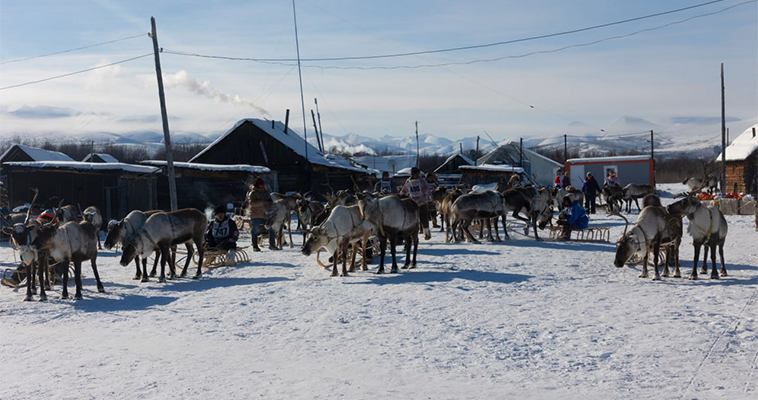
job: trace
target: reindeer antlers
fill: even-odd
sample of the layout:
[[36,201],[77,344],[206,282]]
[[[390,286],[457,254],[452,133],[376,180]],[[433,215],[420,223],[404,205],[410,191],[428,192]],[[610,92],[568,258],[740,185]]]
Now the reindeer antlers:
[[31,202],[25,219],[24,224],[28,223],[31,213],[31,211],[38,196],[39,192],[37,188],[32,188],[31,190],[35,193]]
[[624,235],[628,234],[627,233],[629,222],[627,218],[618,212],[611,212],[611,215],[614,215],[622,218],[625,222],[625,227],[623,236]]

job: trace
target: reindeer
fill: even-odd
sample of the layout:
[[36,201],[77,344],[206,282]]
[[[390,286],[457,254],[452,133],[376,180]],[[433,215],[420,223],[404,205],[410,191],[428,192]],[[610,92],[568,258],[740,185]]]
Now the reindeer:
[[[120,262],[121,266],[126,266],[138,255],[143,258],[143,268],[145,258],[158,249],[161,255],[161,274],[159,278],[159,282],[165,281],[165,267],[169,254],[169,248],[175,245],[192,241],[196,247],[199,254],[199,258],[197,271],[193,279],[200,279],[204,255],[204,234],[207,223],[207,217],[201,212],[194,209],[184,209],[166,213],[158,213],[151,215],[137,232],[124,240],[122,256]],[[187,269],[192,257],[191,251],[188,256],[180,277],[186,276]],[[174,265],[172,261],[170,266],[171,278],[175,277]]]
[[658,207],[645,207],[641,212],[638,217],[633,228],[629,232],[625,229],[624,233],[618,240],[616,244],[616,252],[614,261],[614,265],[618,268],[623,267],[633,254],[638,253],[643,254],[643,265],[640,277],[644,278],[648,277],[648,264],[649,250],[652,246],[654,257],[654,263],[655,271],[654,280],[661,280],[658,267],[660,247],[666,233],[667,226],[667,214],[664,208]]
[[623,188],[623,196],[626,203],[626,212],[629,213],[631,212],[631,205],[633,200],[639,211],[641,211],[638,200],[650,194],[655,194],[655,187],[651,185],[643,184],[638,184],[630,183]]
[[[431,195],[431,199],[434,206],[433,210],[430,209],[430,219],[433,223],[433,227],[437,227],[437,214],[440,214],[442,221],[442,204],[444,200],[448,193],[448,189],[444,187],[438,186],[432,190]],[[440,231],[444,231],[444,220],[440,225]]]
[[581,190],[577,189],[572,186],[567,186],[569,187],[552,188],[551,192],[552,196],[553,206],[558,209],[560,209],[562,200],[565,196],[569,196],[569,197],[572,202],[579,201],[579,205],[584,203],[584,194]]
[[[81,261],[90,261],[96,281],[98,292],[104,292],[104,288],[99,276],[96,263],[97,256],[96,233],[94,226],[86,221],[77,222],[72,221],[60,225],[60,222],[44,224],[39,227],[36,237],[22,254],[25,258],[30,257],[35,259],[38,264],[46,264],[48,255],[57,262],[67,265],[73,261],[76,290],[74,298],[78,300],[82,298]],[[66,267],[63,273],[63,287],[61,299],[69,298],[67,286],[69,271]],[[43,285],[39,285],[42,293]]]
[[[665,210],[666,220],[666,231],[661,243],[673,243],[666,248],[666,261],[662,275],[664,277],[669,277],[669,266],[674,266],[675,269],[673,277],[677,278],[681,277],[679,261],[679,248],[683,234],[683,229],[682,218],[671,214],[668,209],[663,207],[659,196],[653,194],[643,197],[643,209],[646,207],[657,207]],[[628,222],[625,217],[621,216],[624,220]],[[621,214],[614,213],[616,216]]]
[[623,188],[619,186],[615,185],[604,185],[602,192],[602,195],[605,202],[610,213],[619,212],[621,211],[621,208],[624,202],[624,195]]
[[[112,221],[108,224],[108,228],[104,244],[106,249],[111,250],[116,244],[121,244],[123,248],[125,239],[138,233],[145,222],[152,214],[165,212],[161,210],[142,211],[134,210],[128,214],[125,218],[119,221]],[[150,276],[155,276],[157,271],[157,267],[160,257],[156,251],[155,261],[149,275],[147,272],[147,257],[141,259],[139,255],[134,258],[136,270],[134,280],[140,279],[143,283],[149,281]],[[185,243],[188,255],[191,257],[194,251],[191,243]],[[172,259],[175,258],[174,251],[172,247]],[[141,263],[144,274],[141,271]]]
[[354,195],[350,194],[348,190],[337,190],[335,197],[333,205],[332,203],[332,208],[338,205],[345,206],[357,205],[357,199]]
[[[721,264],[720,276],[727,276],[725,265],[723,248],[728,232],[727,222],[723,214],[717,208],[705,206],[691,193],[682,199],[668,206],[669,213],[678,216],[686,216],[689,221],[688,232],[693,239],[694,253],[693,269],[689,278],[693,280],[697,279],[697,268],[701,246],[706,245],[706,252],[710,247],[712,266],[711,279],[719,279],[716,267],[716,248],[718,248]],[[707,263],[705,259],[701,273],[707,273]]]
[[[533,226],[536,240],[540,241],[536,228],[544,229],[552,221],[553,211],[549,204],[545,199],[546,196],[533,188],[515,188],[504,191],[501,195],[503,203],[502,223],[503,225],[506,239],[510,239],[507,230],[506,214],[511,211],[513,217],[525,222],[524,234],[527,235],[530,225]],[[519,215],[523,211],[527,217]],[[568,194],[570,199],[572,194]]]
[[349,272],[354,272],[356,252],[355,248],[360,241],[364,254],[362,265],[362,270],[367,270],[366,243],[371,235],[377,234],[377,226],[363,217],[359,205],[351,206],[336,206],[325,222],[310,231],[301,251],[303,255],[308,256],[324,247],[332,257],[333,263],[331,276],[338,276],[337,262],[339,254],[342,254],[342,271],[340,276],[348,276],[348,271],[346,267],[348,246],[353,244],[354,249]]
[[293,248],[293,243],[290,224],[292,209],[289,208],[288,200],[282,198],[275,201],[269,210],[267,216],[265,227],[267,230],[272,229],[275,235],[276,250],[282,250],[284,241],[283,230],[285,225],[289,234],[290,244],[290,248]]
[[709,171],[706,161],[700,160],[703,170],[702,177],[699,178],[695,177],[688,177],[683,182],[684,185],[688,186],[690,193],[698,192],[704,188],[707,188],[708,193],[712,194],[718,190],[719,180],[713,176],[713,170]]
[[[403,268],[415,268],[418,245],[418,233],[420,225],[418,215],[419,206],[410,198],[401,199],[399,196],[391,195],[379,198],[369,194],[358,193],[360,210],[365,219],[377,225],[380,248],[380,263],[376,274],[384,273],[384,259],[386,254],[387,242],[389,238],[392,260],[392,265],[390,273],[396,273],[398,270],[396,258],[396,247],[398,238],[404,238],[406,243],[406,259]],[[411,261],[411,246],[414,255]]]
[[[488,191],[479,193],[471,193],[462,195],[456,199],[451,208],[453,216],[452,227],[454,239],[457,243],[458,238],[455,234],[456,229],[460,226],[467,239],[474,243],[480,243],[470,234],[469,227],[472,221],[477,218],[482,219],[483,224],[487,224],[488,234],[488,241],[492,242],[496,240],[492,237],[492,218],[496,218],[504,214],[503,205],[500,194],[494,191]],[[495,228],[497,232],[497,224]]]
[[95,227],[97,235],[98,247],[99,250],[102,250],[102,247],[99,233],[101,229],[103,220],[102,221],[102,216],[98,209],[94,206],[87,207],[81,214],[84,220],[89,222]]
[[441,229],[446,231],[446,242],[451,242],[454,238],[455,234],[451,227],[452,215],[452,206],[457,198],[464,194],[460,187],[456,187],[455,189],[447,194],[443,200],[440,209],[442,215],[441,220],[442,220]]
[[83,220],[77,209],[72,205],[61,206],[64,200],[61,198],[59,205],[55,211],[56,218],[59,222],[63,223],[72,222],[78,222]]

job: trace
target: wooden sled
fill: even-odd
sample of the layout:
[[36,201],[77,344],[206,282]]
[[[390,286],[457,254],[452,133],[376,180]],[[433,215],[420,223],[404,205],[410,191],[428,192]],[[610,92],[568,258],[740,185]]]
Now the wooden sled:
[[[214,249],[206,249],[204,255],[203,268],[210,269],[225,266],[231,266],[250,261],[250,258],[246,251],[249,246],[243,246],[241,247],[237,247],[235,251],[235,258],[232,264],[227,264],[227,257],[228,255],[226,250]],[[199,261],[199,253],[195,252],[193,255],[193,262],[197,265]]]
[[[597,227],[587,226],[589,227],[579,230],[572,230],[569,240],[584,242],[610,242],[610,227]],[[550,239],[557,240],[562,236],[562,226],[548,226]]]

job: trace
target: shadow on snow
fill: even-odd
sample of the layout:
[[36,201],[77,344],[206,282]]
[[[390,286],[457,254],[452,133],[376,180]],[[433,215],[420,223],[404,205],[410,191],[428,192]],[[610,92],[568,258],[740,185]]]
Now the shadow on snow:
[[374,275],[368,276],[369,281],[357,282],[344,282],[344,284],[369,284],[382,285],[393,284],[416,283],[437,283],[450,282],[455,279],[467,280],[473,282],[479,282],[502,283],[504,284],[524,282],[533,277],[528,275],[493,272],[483,272],[471,270],[443,271],[416,271],[406,272],[395,274]]

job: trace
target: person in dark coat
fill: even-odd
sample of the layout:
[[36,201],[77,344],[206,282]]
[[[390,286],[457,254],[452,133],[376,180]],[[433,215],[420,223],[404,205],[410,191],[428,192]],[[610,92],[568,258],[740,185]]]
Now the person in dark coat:
[[582,189],[585,195],[585,207],[586,211],[590,214],[596,214],[596,200],[597,196],[602,190],[598,183],[589,171],[586,176],[587,179],[584,181]]
[[374,187],[374,191],[377,193],[386,194],[391,194],[396,192],[395,186],[392,180],[391,180],[387,171],[383,171],[381,180],[377,181]]
[[217,206],[214,211],[214,218],[208,225],[205,235],[205,239],[207,248],[227,251],[226,265],[233,265],[236,254],[236,244],[239,234],[238,228],[234,220],[227,215],[225,206]]

